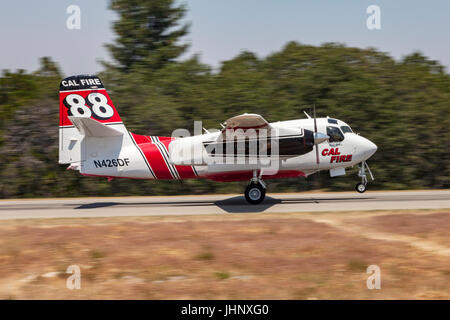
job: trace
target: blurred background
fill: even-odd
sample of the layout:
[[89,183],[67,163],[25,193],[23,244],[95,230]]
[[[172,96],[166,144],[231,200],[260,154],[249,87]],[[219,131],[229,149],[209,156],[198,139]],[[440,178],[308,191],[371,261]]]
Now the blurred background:
[[[175,128],[193,129],[193,120],[202,120],[205,128],[216,128],[228,118],[246,112],[260,114],[270,121],[304,118],[303,110],[309,112],[315,104],[318,116],[335,117],[347,122],[354,130],[378,145],[378,152],[368,161],[376,178],[370,189],[415,189],[446,188],[450,186],[450,75],[450,28],[447,16],[450,6],[447,1],[424,2],[420,1],[315,1],[235,1],[113,0],[109,1],[43,1],[32,3],[25,1],[3,2],[0,6],[1,71],[0,82],[0,198],[127,195],[189,194],[240,192],[246,183],[217,183],[205,180],[190,180],[182,182],[112,180],[84,177],[58,164],[58,90],[61,79],[69,75],[86,73],[99,75],[129,130],[136,133],[169,136]],[[303,179],[285,179],[269,183],[269,191],[298,191],[316,189],[353,190],[357,171],[355,167],[344,177],[331,179],[326,171]],[[373,4],[379,5],[381,12],[381,30],[367,29],[367,7]],[[74,11],[66,11],[73,4],[80,9],[78,29]]]

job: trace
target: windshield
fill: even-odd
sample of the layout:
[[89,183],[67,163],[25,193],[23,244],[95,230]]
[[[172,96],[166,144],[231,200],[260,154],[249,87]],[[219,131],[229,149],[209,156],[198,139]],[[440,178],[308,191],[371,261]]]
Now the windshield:
[[340,127],[342,131],[344,134],[347,133],[351,133],[353,132],[351,128],[348,126],[342,126]]
[[329,126],[327,128],[327,134],[330,138],[329,137],[329,142],[338,142],[344,140],[344,136],[340,130],[339,127]]

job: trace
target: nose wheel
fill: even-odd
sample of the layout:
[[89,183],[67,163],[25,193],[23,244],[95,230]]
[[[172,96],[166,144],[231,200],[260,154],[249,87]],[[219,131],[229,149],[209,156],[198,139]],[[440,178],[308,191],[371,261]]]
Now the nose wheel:
[[357,192],[362,193],[364,193],[366,191],[366,187],[367,185],[363,183],[361,183],[361,182],[357,184],[355,188]]
[[358,174],[359,177],[361,177],[361,182],[356,184],[355,188],[357,192],[362,193],[366,192],[368,181],[366,173],[366,168],[369,173],[372,180],[373,182],[374,178],[370,169],[366,161],[362,161],[364,162],[361,162]]
[[257,176],[256,171],[255,169],[252,179],[248,185],[245,190],[245,199],[251,204],[258,204],[260,203],[264,200],[266,191],[266,186],[264,182],[259,178]]

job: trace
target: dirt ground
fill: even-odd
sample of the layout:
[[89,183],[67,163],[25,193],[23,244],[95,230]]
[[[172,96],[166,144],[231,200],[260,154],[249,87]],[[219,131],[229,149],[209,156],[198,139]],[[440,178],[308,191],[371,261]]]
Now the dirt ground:
[[[5,299],[450,299],[450,209],[442,210],[354,212],[341,213],[255,214],[167,217],[60,219],[2,221],[0,227],[0,298]],[[366,283],[369,276],[366,272],[368,265],[378,265],[381,271],[381,290],[368,290]],[[81,289],[68,290],[66,286],[69,265],[78,265],[81,271]]]

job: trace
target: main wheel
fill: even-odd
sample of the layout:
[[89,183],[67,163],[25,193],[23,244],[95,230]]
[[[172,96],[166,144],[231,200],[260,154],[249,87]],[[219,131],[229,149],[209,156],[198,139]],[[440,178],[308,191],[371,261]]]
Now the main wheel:
[[246,188],[245,193],[245,197],[248,202],[252,204],[258,204],[262,202],[264,200],[265,196],[265,188],[262,187],[261,184],[257,183],[250,183]]
[[366,190],[366,184],[360,182],[360,183],[357,184],[355,188],[357,192],[362,193],[364,193]]

